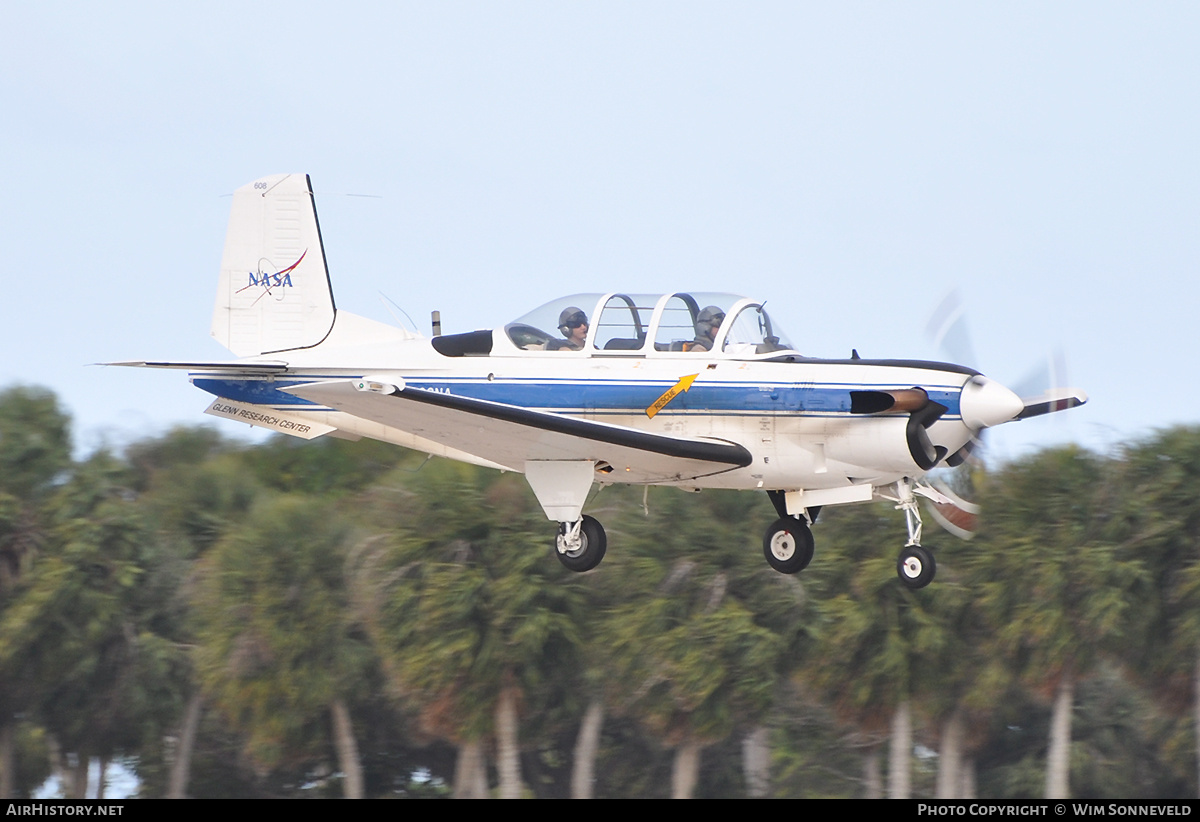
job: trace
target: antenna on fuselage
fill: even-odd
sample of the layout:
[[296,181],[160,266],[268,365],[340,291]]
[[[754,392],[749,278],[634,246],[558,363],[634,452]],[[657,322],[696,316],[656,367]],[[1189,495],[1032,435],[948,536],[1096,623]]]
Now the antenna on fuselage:
[[431,314],[432,332],[432,336],[436,337],[442,335],[442,327],[440,313],[438,310],[433,310]]
[[389,305],[393,306],[404,315],[414,332],[418,333],[416,324],[402,307],[381,291],[379,295],[381,301],[398,325],[402,327],[404,325],[396,315]]

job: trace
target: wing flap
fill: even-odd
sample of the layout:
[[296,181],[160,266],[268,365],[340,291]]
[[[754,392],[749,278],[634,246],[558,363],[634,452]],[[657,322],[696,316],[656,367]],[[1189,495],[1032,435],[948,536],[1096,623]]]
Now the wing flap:
[[673,437],[626,427],[449,394],[405,387],[389,394],[358,390],[352,381],[340,380],[293,386],[282,390],[346,413],[412,433],[523,472],[525,463],[531,460],[595,460],[600,471],[619,472],[623,482],[669,482],[711,475],[751,464],[753,458],[742,445],[721,441]]

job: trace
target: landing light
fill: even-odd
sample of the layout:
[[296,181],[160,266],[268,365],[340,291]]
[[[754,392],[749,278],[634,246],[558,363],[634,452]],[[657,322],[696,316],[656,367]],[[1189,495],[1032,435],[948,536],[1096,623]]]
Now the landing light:
[[355,381],[355,388],[359,391],[387,395],[398,394],[404,387],[403,381],[396,378],[390,378],[386,380],[373,377],[364,377]]

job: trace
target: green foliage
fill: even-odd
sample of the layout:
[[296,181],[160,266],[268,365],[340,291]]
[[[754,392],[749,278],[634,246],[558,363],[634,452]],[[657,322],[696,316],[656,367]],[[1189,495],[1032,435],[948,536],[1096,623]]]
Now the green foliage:
[[47,511],[50,524],[46,546],[30,573],[23,576],[0,622],[0,671],[66,751],[108,756],[119,750],[135,750],[150,732],[160,729],[175,705],[175,684],[170,680],[180,652],[148,629],[150,616],[142,585],[145,570],[151,563],[150,542],[134,499],[127,493],[122,466],[108,454],[100,453],[78,468],[74,476],[56,494]]
[[840,721],[825,703],[805,697],[801,689],[792,688],[771,718],[772,778],[774,798],[852,798],[861,796],[862,759],[865,752],[875,748],[881,739],[876,736],[862,733]]
[[278,434],[262,445],[246,453],[245,464],[261,484],[280,491],[313,494],[338,494],[360,489],[398,464],[419,462],[417,455],[393,445],[367,439],[352,441],[329,436],[312,441],[305,441]]
[[19,386],[0,391],[0,597],[14,585],[18,577],[26,571],[45,538],[40,506],[64,473],[70,461],[70,422],[53,395],[44,389]]
[[560,567],[549,554],[550,534],[533,510],[523,479],[440,460],[415,475],[392,474],[392,482],[408,482],[396,492],[394,509],[384,518],[396,533],[364,542],[357,554],[355,585],[360,605],[395,691],[416,707],[422,727],[437,737],[458,741],[475,739],[490,732],[496,700],[503,686],[518,687],[526,704],[561,701],[562,678],[554,672],[577,669],[586,582]]
[[0,490],[22,499],[29,499],[46,492],[67,467],[70,460],[70,425],[68,417],[60,408],[54,395],[46,389],[17,386],[0,391]]
[[890,504],[874,504],[824,513],[819,531],[822,549],[811,570],[814,584],[820,588],[815,598],[820,620],[819,641],[813,654],[821,663],[802,667],[802,678],[826,695],[839,715],[870,733],[881,732],[890,722],[896,705],[923,692],[922,675],[932,667],[945,672],[944,664],[953,654],[954,635],[938,607],[939,598],[954,600],[953,585],[939,584],[913,592],[900,585],[895,578],[898,516]]
[[[340,796],[330,743],[330,701],[349,703],[371,795],[446,795],[457,741],[492,737],[496,699],[504,689],[517,694],[525,785],[537,796],[565,796],[579,721],[590,699],[606,701],[596,791],[605,796],[662,796],[671,774],[671,746],[690,739],[705,743],[699,796],[736,796],[745,790],[738,760],[741,735],[758,724],[771,728],[774,796],[859,796],[862,754],[880,742],[897,701],[912,699],[920,744],[936,750],[943,716],[964,707],[981,796],[1037,796],[1044,786],[1049,692],[1063,673],[1078,678],[1070,782],[1080,795],[1152,798],[1194,792],[1196,744],[1190,711],[1200,630],[1200,428],[1161,431],[1108,459],[1074,448],[1050,450],[974,478],[986,516],[976,541],[957,545],[927,529],[926,542],[940,548],[938,580],[925,591],[907,591],[894,578],[904,519],[889,504],[828,509],[814,529],[818,547],[811,567],[795,577],[773,573],[761,559],[761,532],[776,515],[762,494],[651,490],[646,515],[641,488],[611,487],[594,494],[586,509],[604,522],[611,550],[597,570],[573,575],[552,558],[552,531],[522,478],[403,452],[371,442],[273,440],[253,448],[231,443],[209,428],[182,429],[71,465],[67,418],[46,392],[17,387],[0,398],[0,707],[16,729],[17,791],[26,794],[45,773],[50,738],[65,752],[130,756],[148,795],[162,791],[185,700],[198,687],[209,696],[194,757],[193,796]],[[921,760],[916,790],[930,792],[935,759]]]
[[758,531],[750,522],[770,510],[762,498],[727,492],[695,495],[656,489],[650,498],[648,516],[629,504],[604,516],[622,549],[607,557],[601,571],[612,579],[598,646],[593,652],[608,672],[606,690],[615,709],[632,713],[667,747],[691,740],[710,744],[726,738],[738,727],[756,724],[772,709],[781,681],[804,641],[807,600],[800,580],[774,573],[762,562]]
[[1148,680],[1177,711],[1191,700],[1191,680],[1200,646],[1200,454],[1200,428],[1179,428],[1163,431],[1128,448],[1121,463],[1122,502],[1117,511],[1117,531],[1122,544],[1141,558],[1148,572],[1140,593],[1137,620],[1136,661]]
[[1185,796],[1191,776],[1186,760],[1178,759],[1173,763],[1163,755],[1169,751],[1166,738],[1174,728],[1154,707],[1147,692],[1139,688],[1107,662],[1099,666],[1095,674],[1080,686],[1072,732],[1071,782],[1080,795],[1110,799]]
[[13,723],[14,738],[13,755],[14,771],[13,775],[14,793],[12,798],[31,798],[35,792],[51,775],[51,765],[49,741],[45,729],[33,722],[27,719]]
[[246,740],[247,752],[264,767],[275,767],[291,756],[307,756],[327,746],[327,711],[334,699],[351,694],[370,664],[371,654],[351,615],[343,571],[343,547],[349,528],[328,503],[304,496],[268,496],[261,498],[245,521],[227,534],[202,561],[202,579],[197,602],[199,620],[197,669],[206,692]]
[[171,472],[181,472],[198,467],[221,454],[235,450],[233,446],[226,442],[215,428],[208,426],[180,427],[172,429],[163,436],[134,442],[126,449],[125,458],[129,464],[135,488],[141,493],[161,480],[161,474]]
[[757,624],[751,609],[727,596],[727,580],[722,572],[706,575],[697,572],[696,564],[682,559],[670,566],[643,557],[631,565],[640,584],[638,595],[611,609],[605,632],[617,678],[611,683],[619,704],[627,705],[669,746],[690,739],[713,742],[730,734],[737,723],[762,715],[772,704],[784,642],[777,634]]
[[1043,452],[1006,468],[991,477],[983,490],[987,511],[971,556],[971,587],[978,592],[977,601],[997,630],[994,651],[1015,662],[1031,681],[1051,687],[1063,673],[1087,673],[1105,652],[1119,652],[1127,630],[1134,601],[1131,595],[1146,575],[1138,556],[1115,541],[1111,513],[1117,494],[1112,469],[1104,460],[1076,447]]
[[[1098,799],[1145,799],[1188,796],[1192,745],[1191,728],[1182,729],[1161,715],[1149,698],[1149,694],[1107,661],[1080,685],[1072,723],[1071,786],[1076,796]],[[990,743],[979,753],[979,796],[1006,798],[1037,796],[1043,791],[1045,750],[1050,720],[1049,708],[1032,692],[1012,688],[999,705],[987,734]],[[1185,755],[1178,748],[1181,742],[1189,751]]]
[[19,577],[27,571],[39,547],[44,541],[45,536],[38,517],[34,509],[13,495],[0,491],[0,602],[15,584]]

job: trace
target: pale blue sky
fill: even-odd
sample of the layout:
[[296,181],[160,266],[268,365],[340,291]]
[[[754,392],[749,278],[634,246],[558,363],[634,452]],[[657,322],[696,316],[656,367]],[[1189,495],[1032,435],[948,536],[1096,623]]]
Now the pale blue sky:
[[287,171],[312,174],[338,306],[388,321],[380,291],[399,303],[426,331],[430,309],[441,309],[447,332],[498,325],[561,293],[615,289],[735,291],[764,299],[799,349],[817,356],[941,357],[924,336],[925,320],[949,289],[959,287],[969,312],[980,369],[1014,383],[1058,343],[1067,349],[1072,380],[1093,397],[1083,410],[1000,428],[991,446],[1000,457],[1070,438],[1104,450],[1169,423],[1200,423],[1200,389],[1191,357],[1200,292],[1200,5],[1193,3],[396,3],[8,3],[0,28],[0,224],[3,228],[0,384],[35,383],[54,388],[75,417],[82,446],[121,442],[180,423],[203,422],[207,397],[179,374],[86,367],[91,362],[139,358],[222,359],[228,354],[207,336],[231,191],[261,175]]

